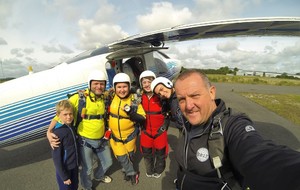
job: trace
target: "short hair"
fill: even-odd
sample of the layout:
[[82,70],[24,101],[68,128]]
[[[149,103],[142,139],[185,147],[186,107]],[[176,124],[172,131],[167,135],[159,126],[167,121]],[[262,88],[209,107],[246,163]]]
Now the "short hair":
[[211,83],[208,78],[206,74],[204,73],[199,69],[186,69],[182,71],[181,71],[177,77],[175,78],[174,83],[174,87],[177,81],[178,80],[182,80],[189,76],[189,75],[194,74],[194,73],[199,75],[202,79],[204,83],[208,88],[211,87]]
[[69,100],[62,100],[58,102],[55,107],[56,109],[56,113],[59,114],[60,114],[62,110],[69,109],[71,109],[73,112],[73,106],[70,102]]

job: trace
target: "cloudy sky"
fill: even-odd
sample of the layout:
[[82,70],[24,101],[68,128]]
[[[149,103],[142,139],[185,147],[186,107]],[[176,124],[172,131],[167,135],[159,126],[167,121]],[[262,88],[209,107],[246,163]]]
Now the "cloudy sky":
[[[188,24],[198,22],[241,18],[264,17],[300,17],[300,0],[204,0],[182,1],[177,0],[169,1],[137,0],[0,0],[0,78],[7,77],[18,77],[28,74],[27,67],[32,66],[35,72],[53,67],[66,59],[74,56],[85,50],[100,46],[131,35],[174,26],[181,24]],[[175,58],[182,60],[186,67],[217,68],[224,66],[235,67],[242,69],[279,72],[300,73],[300,37],[287,38],[273,37],[248,38],[233,38],[201,40],[190,42],[171,44],[167,53]]]

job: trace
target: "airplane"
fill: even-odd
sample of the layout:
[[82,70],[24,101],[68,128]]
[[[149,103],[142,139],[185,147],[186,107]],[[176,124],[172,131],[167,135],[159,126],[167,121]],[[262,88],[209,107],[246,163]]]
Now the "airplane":
[[113,76],[117,73],[124,72],[130,76],[133,84],[139,85],[138,79],[141,72],[145,70],[151,70],[158,76],[164,76],[172,80],[180,71],[182,64],[179,60],[172,59],[162,52],[168,48],[164,42],[178,42],[199,39],[232,37],[239,36],[300,36],[300,17],[272,17],[270,18],[248,18],[216,21],[182,25],[137,35],[126,38],[101,47],[86,51],[50,69],[38,72],[34,72],[29,75],[17,78],[0,84],[1,97],[0,104],[0,148],[23,142],[29,141],[46,136],[46,132],[49,124],[55,113],[55,105],[59,100],[66,99],[68,94],[76,92],[77,90],[87,88],[87,78],[89,73],[96,69],[101,70],[106,72],[109,79],[107,84],[107,88],[111,88]]

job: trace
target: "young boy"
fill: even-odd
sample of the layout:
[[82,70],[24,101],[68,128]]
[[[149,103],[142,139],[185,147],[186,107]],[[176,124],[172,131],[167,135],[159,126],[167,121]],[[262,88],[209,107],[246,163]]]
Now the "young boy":
[[56,176],[58,185],[60,190],[78,190],[78,160],[77,147],[75,133],[72,128],[72,122],[74,117],[73,114],[73,107],[71,103],[67,100],[62,100],[56,104],[56,116],[59,121],[56,125],[53,131],[60,139],[60,143],[58,147],[53,149],[52,154],[53,159],[56,170]]

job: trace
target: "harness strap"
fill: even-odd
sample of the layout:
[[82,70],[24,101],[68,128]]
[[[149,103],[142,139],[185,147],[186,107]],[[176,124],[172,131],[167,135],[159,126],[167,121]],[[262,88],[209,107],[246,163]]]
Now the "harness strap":
[[157,134],[153,136],[150,134],[145,130],[142,131],[149,137],[153,139],[155,139],[159,136],[164,132],[167,130],[162,126],[157,130]]
[[89,115],[85,114],[83,118],[86,119],[90,120],[93,119],[103,119],[104,117],[104,115],[99,114],[101,115]]
[[209,154],[212,160],[212,162],[215,168],[217,169],[221,167],[222,165],[221,161],[223,160],[224,156],[224,149],[225,145],[223,133],[224,129],[226,126],[227,121],[231,111],[230,108],[229,109],[225,111],[220,113],[213,118],[211,129],[209,135],[208,143],[209,149]]
[[134,131],[124,140],[119,139],[116,137],[115,137],[113,133],[111,135],[112,139],[117,142],[121,142],[121,143],[125,144],[129,142],[135,138],[139,132],[139,129],[136,127]]
[[148,114],[152,115],[156,115],[161,114],[163,113],[160,111],[155,112],[145,111],[147,116]]
[[238,185],[239,186],[236,180],[235,180],[233,172],[232,173],[231,168],[232,167],[227,164],[223,165],[227,160],[228,159],[225,154],[225,144],[224,136],[223,132],[226,127],[229,117],[236,113],[230,108],[229,108],[223,112],[220,113],[213,118],[211,129],[209,135],[208,143],[209,153],[211,160],[212,163],[217,172],[218,176],[218,178],[223,180],[227,182],[230,187],[236,186]]
[[143,130],[144,134],[145,134],[149,137],[153,139],[155,138],[145,130]]
[[[82,146],[88,147],[88,148],[92,149],[94,153],[95,153],[101,149],[103,147],[101,146],[100,146],[97,148],[94,147],[85,140],[81,138],[79,138],[79,144]],[[102,144],[104,143],[104,141],[107,141],[103,138],[102,138],[99,140],[103,142],[99,143]]]
[[128,117],[126,117],[118,115],[111,113],[110,114],[111,116],[115,118],[122,119],[131,119]]

